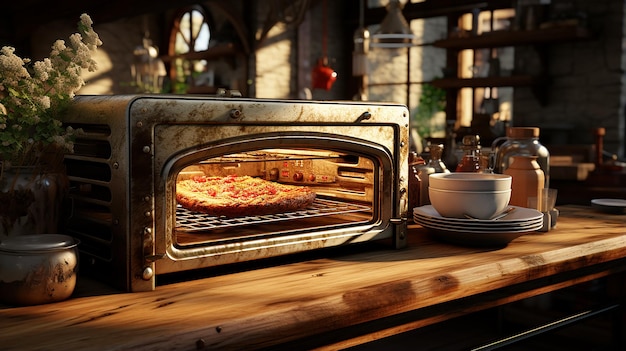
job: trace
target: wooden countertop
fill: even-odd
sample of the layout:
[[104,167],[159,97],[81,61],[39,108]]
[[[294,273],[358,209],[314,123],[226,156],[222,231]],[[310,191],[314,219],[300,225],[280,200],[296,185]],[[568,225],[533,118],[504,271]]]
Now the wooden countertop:
[[[87,287],[88,278],[80,278],[75,296],[62,302],[38,306],[16,307],[0,306],[0,349],[7,350],[210,350],[277,348],[280,343],[287,349],[295,345],[324,348],[324,344],[337,348],[361,342],[365,332],[372,339],[441,321],[451,317],[530,296],[626,269],[626,215],[602,214],[588,207],[562,206],[557,228],[549,232],[524,235],[502,248],[473,248],[451,245],[434,240],[418,225],[410,225],[409,249],[395,250],[378,242],[339,250],[325,250],[305,259],[290,258],[279,264],[161,285],[153,292],[129,293]],[[376,333],[368,331],[377,320]]]

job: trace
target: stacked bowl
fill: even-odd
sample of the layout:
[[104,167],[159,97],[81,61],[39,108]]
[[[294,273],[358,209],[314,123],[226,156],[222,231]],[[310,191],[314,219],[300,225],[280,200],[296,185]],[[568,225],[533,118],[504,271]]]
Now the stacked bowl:
[[505,210],[510,201],[512,177],[508,175],[464,172],[438,173],[429,175],[429,195],[432,206],[444,217],[461,218],[468,216],[478,219],[489,219]]
[[512,179],[510,175],[461,172],[454,173],[438,173],[429,175],[429,193],[431,205],[420,206],[413,209],[413,220],[428,230],[438,238],[452,243],[475,246],[501,246],[520,236],[540,229],[543,224],[543,214],[535,209],[523,208],[509,205]]

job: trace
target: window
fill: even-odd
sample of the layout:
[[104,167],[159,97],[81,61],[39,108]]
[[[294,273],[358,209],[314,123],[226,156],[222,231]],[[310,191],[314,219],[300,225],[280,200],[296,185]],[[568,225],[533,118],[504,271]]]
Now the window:
[[206,12],[200,6],[195,6],[184,9],[175,21],[171,32],[169,54],[172,59],[170,70],[170,76],[172,79],[171,91],[175,93],[185,93],[189,92],[191,87],[203,86],[208,87],[214,87],[214,71],[209,67],[209,63],[205,57],[204,53],[208,51],[211,37],[210,22]]

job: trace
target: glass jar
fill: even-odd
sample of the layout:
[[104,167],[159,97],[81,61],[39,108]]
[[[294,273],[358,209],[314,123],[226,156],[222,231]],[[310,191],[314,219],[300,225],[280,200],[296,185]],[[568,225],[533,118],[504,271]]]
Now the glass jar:
[[[549,188],[549,178],[550,173],[549,164],[549,159],[550,155],[548,149],[539,142],[540,129],[536,127],[508,127],[506,133],[505,141],[499,146],[495,152],[494,173],[503,173],[508,168],[512,161],[512,156],[536,156],[539,165],[545,176],[545,182],[544,187]],[[499,138],[493,141],[492,150],[496,150],[493,148],[503,139]]]
[[465,135],[462,140],[462,144],[463,156],[456,168],[456,172],[480,172],[481,168],[480,159],[480,149],[479,140],[480,140],[478,135]]

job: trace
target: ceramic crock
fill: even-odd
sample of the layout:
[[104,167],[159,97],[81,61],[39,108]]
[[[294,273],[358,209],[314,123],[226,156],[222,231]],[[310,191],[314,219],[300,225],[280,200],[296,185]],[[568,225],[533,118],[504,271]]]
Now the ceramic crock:
[[537,156],[516,156],[512,156],[512,162],[503,174],[512,176],[510,205],[525,207],[529,207],[529,199],[534,199],[535,205],[541,197],[541,192],[544,187],[545,179],[544,173],[541,169],[537,161]]
[[12,305],[34,305],[66,300],[73,292],[77,281],[78,265],[78,241],[70,236],[58,234],[37,234],[33,235],[25,235],[3,238],[0,242],[0,302]]

